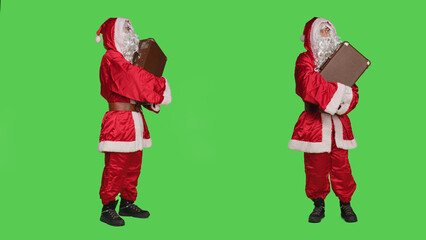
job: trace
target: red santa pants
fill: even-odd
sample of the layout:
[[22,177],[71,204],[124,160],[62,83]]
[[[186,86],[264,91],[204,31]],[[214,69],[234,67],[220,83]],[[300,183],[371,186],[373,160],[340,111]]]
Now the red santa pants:
[[142,151],[138,151],[136,152],[127,153],[107,152],[105,154],[105,165],[102,177],[100,192],[100,197],[104,205],[115,200],[116,196],[120,193],[122,198],[131,201],[135,201],[137,196],[137,192],[136,188],[141,169],[142,159]]
[[336,195],[342,202],[346,203],[350,202],[352,196],[356,188],[356,184],[351,173],[351,170],[348,158],[348,150],[341,149],[336,147],[333,133],[332,140],[332,148],[330,153],[305,153],[304,155],[306,179],[306,193],[309,199],[313,199],[320,198],[325,199],[330,191],[329,175],[330,175],[331,185],[333,190]]

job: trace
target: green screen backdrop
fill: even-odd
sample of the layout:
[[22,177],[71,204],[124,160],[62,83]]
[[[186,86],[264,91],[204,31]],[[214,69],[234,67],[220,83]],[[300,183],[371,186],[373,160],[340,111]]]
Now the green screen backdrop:
[[[319,239],[416,239],[423,235],[425,208],[425,156],[424,98],[425,81],[424,14],[425,4],[421,1],[222,1],[144,1],[89,1],[5,0],[1,2],[0,23],[0,104],[0,173],[1,239]],[[305,181],[303,153],[286,149],[294,126],[303,108],[302,100],[295,94],[294,71],[296,57],[305,49],[300,39],[305,23],[314,16],[323,17],[332,21],[342,39],[350,42],[373,63],[358,82],[360,98],[357,108],[350,115],[358,147],[349,153],[353,174],[358,186],[351,203],[360,221],[350,225],[341,220],[338,200],[332,191],[326,200],[326,218],[319,224],[308,224],[307,219],[314,206],[304,193]],[[107,110],[106,101],[100,96],[99,67],[105,49],[95,41],[96,31],[108,17],[128,17],[141,38],[154,37],[169,58],[163,75],[170,81],[173,98],[172,105],[162,107],[161,114],[144,111],[153,143],[152,148],[144,150],[142,172],[139,180],[137,204],[151,212],[150,219],[125,218],[125,227],[115,228],[100,222],[101,203],[98,195],[103,167],[103,154],[96,152],[102,116]]]

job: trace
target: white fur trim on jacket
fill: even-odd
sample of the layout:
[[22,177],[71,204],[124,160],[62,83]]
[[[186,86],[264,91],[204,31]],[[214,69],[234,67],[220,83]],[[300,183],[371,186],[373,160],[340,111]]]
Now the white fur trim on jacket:
[[340,115],[344,115],[348,110],[351,104],[353,97],[353,92],[351,87],[347,86],[345,86],[345,92],[343,97],[342,102],[339,107],[339,108],[336,113],[336,114]]
[[146,148],[150,148],[152,146],[152,142],[151,138],[147,139],[143,139],[142,144],[144,149]]
[[303,141],[292,139],[290,141],[288,145],[288,148],[292,150],[301,151],[303,152],[314,153],[331,152],[331,144],[332,122],[331,117],[330,115],[325,113],[321,113],[322,129],[322,142],[313,142]]
[[333,121],[335,129],[335,136],[336,146],[339,148],[349,150],[349,149],[353,149],[357,147],[357,144],[355,138],[352,140],[344,140],[343,137],[343,127],[341,122],[338,116],[332,116]]
[[345,84],[337,83],[337,89],[329,103],[324,111],[332,115],[333,115],[337,112],[338,108],[342,102],[343,96],[345,92],[347,86],[343,85]]
[[172,100],[170,87],[168,82],[166,78],[164,78],[165,80],[165,89],[163,94],[164,98],[162,102],[162,103],[159,104],[161,105],[166,105],[170,104]]
[[152,146],[151,139],[143,139],[143,132],[144,128],[141,114],[137,112],[132,112],[132,116],[134,121],[135,131],[135,141],[103,141],[99,143],[98,148],[98,152],[134,152],[139,151],[145,148],[148,148]]

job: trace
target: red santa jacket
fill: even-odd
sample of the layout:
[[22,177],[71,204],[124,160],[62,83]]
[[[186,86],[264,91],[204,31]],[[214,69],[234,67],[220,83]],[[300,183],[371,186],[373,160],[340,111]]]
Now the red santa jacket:
[[296,94],[300,96],[304,102],[308,102],[319,106],[319,108],[325,112],[319,112],[303,111],[298,120],[295,126],[294,131],[288,146],[289,149],[312,153],[331,152],[331,143],[332,131],[333,125],[335,132],[335,140],[337,147],[344,149],[354,149],[357,145],[352,130],[350,121],[347,114],[354,109],[358,102],[358,89],[356,85],[349,87],[339,83],[325,81],[321,74],[315,71],[315,59],[312,52],[311,43],[311,31],[319,31],[319,26],[321,22],[327,22],[334,28],[332,24],[325,19],[321,18],[314,18],[305,25],[304,34],[302,37],[307,52],[300,54],[296,62],[295,76],[296,86]]
[[[168,105],[171,101],[170,88],[166,79],[162,77],[157,77],[141,68],[133,65],[124,58],[122,54],[122,50],[124,45],[121,38],[125,22],[131,23],[128,19],[120,18],[110,18],[103,24],[98,31],[98,36],[101,32],[103,36],[104,45],[107,50],[102,59],[100,70],[101,94],[109,103],[116,102],[135,103],[135,101],[152,103],[148,109],[157,113],[160,111],[158,104]],[[97,149],[101,152],[135,152],[151,146],[152,145],[148,129],[142,113],[125,111],[109,111],[105,113],[102,123],[99,144]]]

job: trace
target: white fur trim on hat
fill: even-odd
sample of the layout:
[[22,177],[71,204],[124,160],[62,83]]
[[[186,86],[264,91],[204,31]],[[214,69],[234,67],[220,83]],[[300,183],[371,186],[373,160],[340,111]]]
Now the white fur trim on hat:
[[100,36],[96,36],[95,40],[97,43],[101,42],[101,37]]
[[124,46],[123,33],[123,28],[126,20],[129,20],[124,18],[118,17],[116,20],[114,28],[114,40],[115,46],[118,52],[123,53]]

